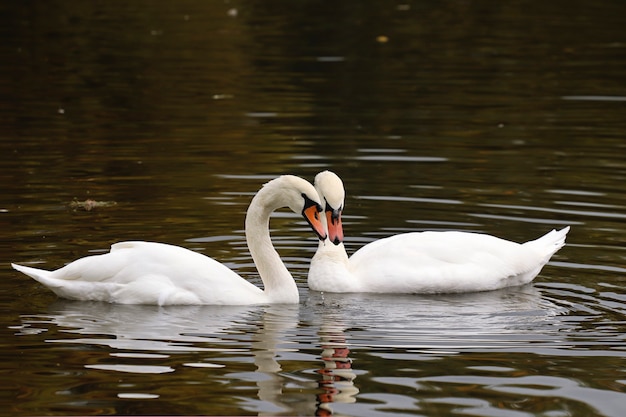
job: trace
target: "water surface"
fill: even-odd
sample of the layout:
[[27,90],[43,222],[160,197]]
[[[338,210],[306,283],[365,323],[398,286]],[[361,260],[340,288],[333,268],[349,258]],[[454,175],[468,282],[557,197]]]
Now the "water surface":
[[[262,2],[253,1],[137,3],[11,2],[0,6],[0,142],[1,220],[2,388],[0,415],[298,415],[411,416],[621,416],[626,403],[625,370],[626,182],[626,33],[623,28],[626,3],[620,1],[468,2],[459,0],[408,2]],[[304,221],[284,211],[272,219],[273,242],[299,285],[302,301],[296,306],[186,307],[125,306],[60,300],[43,287],[9,268],[12,261],[53,269],[81,256],[107,251],[112,242],[136,239],[160,241],[184,246],[220,260],[257,285],[261,285],[244,242],[243,219],[251,197],[265,181],[287,172],[311,179],[324,168],[342,175],[347,191],[344,225],[349,253],[380,237],[409,231],[456,230],[483,232],[519,242],[536,238],[554,228],[572,226],[567,242],[531,285],[480,294],[425,296],[339,295],[310,292],[306,286],[307,268],[318,243]],[[107,204],[85,211],[87,199]]]

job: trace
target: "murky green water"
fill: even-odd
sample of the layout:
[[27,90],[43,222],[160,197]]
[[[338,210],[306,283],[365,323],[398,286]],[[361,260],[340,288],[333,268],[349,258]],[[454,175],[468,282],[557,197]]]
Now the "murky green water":
[[[2,345],[0,415],[179,415],[252,414],[388,416],[622,416],[626,405],[625,339],[626,283],[626,38],[624,1],[458,1],[300,2],[231,0],[216,2],[5,2],[0,9],[0,181]],[[572,226],[567,243],[532,285],[488,293],[446,296],[323,295],[306,289],[306,272],[317,243],[303,221],[286,214],[272,219],[274,243],[302,289],[299,306],[215,307],[175,307],[125,306],[57,300],[48,290],[9,268],[9,262],[35,262],[52,269],[76,258],[106,250],[113,241],[139,239],[178,244],[215,257],[259,285],[243,236],[243,217],[251,197],[265,180],[286,172],[311,179],[323,168],[340,173],[348,191],[344,223],[349,252],[376,238],[406,231],[452,229],[485,232],[516,241],[531,240],[555,227]],[[88,212],[76,204],[89,199],[113,203]]]

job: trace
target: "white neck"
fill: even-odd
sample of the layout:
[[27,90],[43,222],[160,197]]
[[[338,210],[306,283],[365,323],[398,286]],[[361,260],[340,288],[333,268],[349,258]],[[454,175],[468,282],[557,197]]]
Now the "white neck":
[[271,213],[277,209],[286,206],[286,200],[280,192],[280,184],[275,180],[262,188],[254,197],[247,212],[245,223],[245,231],[247,244],[260,276],[264,284],[264,292],[272,303],[297,303],[299,299],[298,288],[292,276],[282,261],[279,255],[274,248],[269,234],[269,222]]
[[349,264],[349,258],[347,252],[343,243],[336,245],[331,242],[327,237],[324,241],[319,241],[318,248],[316,254],[322,254],[326,256],[330,256],[334,258],[336,262],[340,262],[342,264],[346,266]]
[[308,277],[308,284],[310,289],[316,291],[330,291],[329,289],[335,288],[338,292],[358,292],[358,283],[351,271],[350,262],[343,244],[335,245],[327,239],[324,241],[320,241],[317,251],[311,261]]

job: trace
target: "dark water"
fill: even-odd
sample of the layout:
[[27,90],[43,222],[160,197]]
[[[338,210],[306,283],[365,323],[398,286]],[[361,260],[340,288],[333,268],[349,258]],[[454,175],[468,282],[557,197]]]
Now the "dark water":
[[[2,343],[1,415],[219,414],[497,416],[622,416],[626,407],[626,293],[626,29],[626,1],[381,1],[377,2],[191,1],[177,2],[5,2],[0,5],[0,179]],[[572,225],[567,244],[530,286],[488,293],[445,296],[324,295],[307,291],[305,274],[317,243],[305,224],[293,216],[281,213],[272,220],[274,243],[302,289],[299,306],[157,308],[63,301],[8,266],[12,260],[54,269],[73,259],[106,250],[115,241],[137,239],[169,242],[213,256],[259,285],[243,236],[243,217],[251,197],[265,180],[286,172],[310,179],[321,169],[332,169],[343,177],[348,192],[344,224],[349,252],[378,237],[414,230],[464,230],[485,232],[516,241],[531,240],[557,226]],[[79,203],[88,199],[109,203],[88,212]]]

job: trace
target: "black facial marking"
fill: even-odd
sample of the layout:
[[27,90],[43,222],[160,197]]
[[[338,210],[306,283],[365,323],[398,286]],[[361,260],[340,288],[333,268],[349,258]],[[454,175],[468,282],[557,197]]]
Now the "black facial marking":
[[320,205],[311,199],[304,193],[303,193],[301,194],[305,202],[303,210],[303,214],[306,209],[307,209],[312,206],[316,206],[316,213],[315,215],[316,219],[319,219],[319,213],[323,211]]
[[325,211],[327,212],[331,212],[331,220],[332,224],[335,224],[339,219],[342,211],[342,207],[336,210],[325,200],[326,202]]

